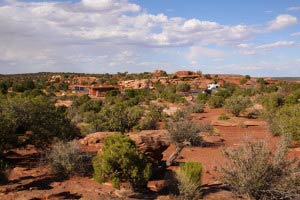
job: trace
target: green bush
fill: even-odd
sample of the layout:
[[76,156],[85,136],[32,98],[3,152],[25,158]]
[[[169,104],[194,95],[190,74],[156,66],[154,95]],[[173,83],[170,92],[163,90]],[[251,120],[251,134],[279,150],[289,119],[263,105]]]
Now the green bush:
[[190,120],[186,119],[182,119],[179,121],[169,121],[167,124],[167,130],[169,131],[170,135],[170,141],[176,145],[177,146],[179,146],[185,142],[189,142],[190,144],[195,146],[200,144],[202,140],[199,133],[200,133],[201,127],[197,125],[190,122]]
[[163,107],[152,104],[150,104],[144,114],[145,114],[144,119],[143,117],[135,128],[134,126],[134,129],[139,130],[153,130],[157,129],[157,123],[165,118],[164,114],[163,113]]
[[210,107],[215,108],[221,108],[223,105],[225,100],[224,97],[215,95],[213,95],[209,98],[208,102],[207,102]]
[[261,102],[263,106],[267,111],[271,111],[275,110],[284,105],[284,96],[278,93],[271,93],[266,95],[265,95],[261,98]]
[[223,97],[225,99],[231,96],[233,93],[232,91],[228,89],[221,88],[219,89],[218,90],[215,94],[217,96]]
[[178,186],[180,197],[184,198],[185,199],[199,199],[201,196],[201,185],[202,171],[202,167],[201,163],[195,162],[185,162],[187,163],[180,164],[179,170],[176,175],[177,180],[178,182]]
[[15,92],[23,92],[27,90],[31,90],[35,88],[35,84],[32,80],[26,79],[28,80],[18,81],[20,82],[15,82],[12,87],[12,90]]
[[53,172],[59,175],[64,177],[68,177],[79,174],[84,174],[88,168],[85,161],[87,156],[81,153],[79,146],[78,146],[76,141],[68,142],[67,143],[60,141],[56,142],[58,143],[53,144],[51,150],[47,152],[46,156],[46,160],[50,167]]
[[107,91],[105,94],[105,97],[114,97],[119,95],[120,93],[120,91],[118,90],[109,90],[111,91]]
[[226,81],[223,85],[223,88],[227,90],[230,95],[232,95],[238,88],[239,90],[239,86],[233,83],[227,82]]
[[252,103],[251,104],[251,100],[247,97],[239,96],[233,96],[225,100],[225,105],[224,107],[231,113],[236,116],[238,116],[242,113],[246,111],[246,109],[250,107]]
[[[74,125],[67,119],[64,112],[58,108],[55,107],[53,102],[46,97],[42,96],[34,97],[21,97],[19,94],[18,96],[2,100],[0,103],[0,133],[1,137],[0,149],[0,153],[5,149],[20,147],[30,144],[34,145],[39,148],[52,143],[54,138],[57,138],[63,140],[68,140],[73,139],[78,135],[78,131]],[[32,134],[28,134],[29,130]]]
[[286,156],[288,152],[288,142],[285,140],[278,145],[276,149],[271,149],[268,141],[246,142],[244,145],[234,149],[224,151],[224,156],[226,157],[227,161],[224,166],[220,171],[222,175],[222,181],[231,187],[230,188],[238,194],[248,196],[252,199],[259,199],[263,200],[268,199],[295,199],[300,197],[300,175],[299,162],[295,160],[288,160]]
[[139,151],[134,142],[127,136],[120,134],[115,134],[105,138],[103,147],[101,152],[93,159],[94,177],[97,182],[102,183],[108,181],[112,181],[114,187],[119,188],[121,182],[125,181],[130,183],[133,188],[142,188],[146,186],[148,181],[151,176],[151,165],[148,161],[146,157]]
[[257,90],[253,88],[249,88],[245,89],[239,89],[235,90],[234,94],[232,95],[237,96],[249,96],[247,97],[254,96],[257,92]]
[[169,92],[163,92],[162,94],[161,92],[160,98],[167,101],[171,103],[185,103],[187,102],[186,99],[185,99],[179,95],[175,93]]
[[245,84],[246,84],[248,80],[244,78],[240,80],[240,84],[244,85]]
[[218,118],[218,120],[228,120],[231,118],[229,116],[225,114],[221,114]]
[[205,93],[199,93],[197,96],[196,101],[197,103],[204,104],[207,102],[210,96],[209,94]]
[[191,87],[189,84],[185,83],[181,83],[176,86],[176,90],[179,92],[186,92],[190,91]]
[[178,109],[179,110],[175,110],[177,111],[171,115],[171,119],[176,122],[180,121],[181,120],[190,119],[190,114],[189,112],[184,110]]
[[0,94],[7,94],[8,90],[8,87],[6,83],[4,82],[0,82]]
[[272,112],[269,117],[269,128],[273,135],[283,135],[287,134],[291,136],[293,140],[298,141],[300,141],[300,104],[295,104],[297,105],[285,106],[280,109],[275,113]]
[[197,104],[192,105],[189,107],[188,108],[189,112],[194,113],[203,113],[204,111],[204,104],[197,103]]
[[128,132],[135,126],[139,123],[139,121],[143,115],[143,111],[141,107],[137,106],[130,107],[124,103],[122,104],[116,104],[116,105],[109,107],[111,108],[105,107],[99,114],[99,120],[96,122],[99,124],[97,124],[99,128],[105,131],[116,131],[124,133],[124,132]]
[[0,185],[7,183],[8,180],[7,175],[7,166],[3,159],[0,159]]
[[291,104],[289,105],[294,104],[300,103],[300,90],[296,90],[298,91],[295,91],[290,94],[286,96],[285,97],[284,102],[287,104]]
[[206,74],[203,76],[207,79],[212,79],[212,78],[210,74]]

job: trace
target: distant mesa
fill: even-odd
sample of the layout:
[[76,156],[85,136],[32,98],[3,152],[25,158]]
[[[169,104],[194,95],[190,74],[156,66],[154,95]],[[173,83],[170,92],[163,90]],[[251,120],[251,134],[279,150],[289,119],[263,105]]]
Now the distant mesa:
[[174,74],[178,77],[181,78],[194,78],[201,77],[201,75],[195,72],[189,71],[178,71]]

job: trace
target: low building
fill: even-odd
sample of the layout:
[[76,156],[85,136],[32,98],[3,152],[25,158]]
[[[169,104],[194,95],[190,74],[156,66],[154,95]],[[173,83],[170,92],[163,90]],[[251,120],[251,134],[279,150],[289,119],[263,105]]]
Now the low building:
[[90,96],[99,97],[104,97],[106,93],[107,92],[113,90],[119,90],[119,87],[118,86],[108,85],[103,85],[99,86],[94,86],[90,87],[89,94]]

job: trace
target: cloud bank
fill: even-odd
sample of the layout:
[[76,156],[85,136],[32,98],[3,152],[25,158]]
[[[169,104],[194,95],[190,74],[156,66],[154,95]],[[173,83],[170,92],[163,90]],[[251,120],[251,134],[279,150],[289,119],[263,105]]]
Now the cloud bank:
[[[171,68],[171,64],[166,64],[164,59],[153,60],[146,55],[154,55],[153,57],[160,55],[173,56],[178,54],[178,49],[186,51],[182,54],[188,62],[195,62],[200,56],[215,58],[222,57],[226,55],[223,51],[215,48],[233,48],[254,38],[260,31],[256,26],[241,24],[227,25],[212,21],[205,21],[198,19],[187,19],[180,17],[169,17],[162,13],[154,15],[147,12],[138,5],[125,0],[82,0],[78,2],[24,2],[12,0],[0,1],[0,73],[13,73],[45,71],[57,71],[96,72],[139,71],[152,70],[162,64]],[[267,23],[268,30],[272,31],[287,28],[297,24],[298,19],[290,15],[279,15],[274,20]],[[288,46],[289,44],[281,42],[259,47],[257,49],[267,49],[279,46]]]

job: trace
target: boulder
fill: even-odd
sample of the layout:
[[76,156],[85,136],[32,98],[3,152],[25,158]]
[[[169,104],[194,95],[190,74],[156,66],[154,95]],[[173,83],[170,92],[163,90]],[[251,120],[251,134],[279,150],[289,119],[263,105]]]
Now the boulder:
[[113,134],[118,133],[116,132],[95,132],[97,133],[93,133],[89,134],[84,138],[80,140],[79,141],[80,144],[87,146],[98,146],[102,144],[103,144],[103,142],[105,138],[106,137]]
[[[163,158],[163,153],[170,145],[170,143],[168,139],[168,131],[166,130],[146,130],[138,133],[130,133],[129,136],[132,140],[134,140],[137,146],[143,154],[145,154],[153,164],[158,164]],[[105,138],[106,137],[110,135],[117,133],[115,132],[97,132],[95,133],[89,134],[84,138],[79,141],[81,145],[97,147],[100,149],[102,145]]]
[[138,133],[132,133],[129,135],[135,142],[137,146],[143,154],[145,154],[153,164],[158,164],[163,158],[163,152],[170,146],[170,142],[168,138],[168,131],[166,130],[145,130]]

